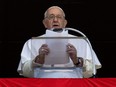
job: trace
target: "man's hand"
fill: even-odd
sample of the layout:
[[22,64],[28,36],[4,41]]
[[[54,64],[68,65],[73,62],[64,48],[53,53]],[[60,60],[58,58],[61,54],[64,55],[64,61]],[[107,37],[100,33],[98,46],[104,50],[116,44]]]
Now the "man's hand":
[[77,52],[76,48],[71,44],[68,44],[67,47],[67,52],[72,60],[74,64],[78,63]]
[[47,44],[43,44],[40,48],[39,50],[39,54],[40,55],[36,56],[35,61],[36,63],[43,64],[45,59],[45,55],[48,55],[49,51],[48,45]]
[[48,55],[49,51],[48,45],[47,44],[43,44],[40,48],[39,51],[39,55],[45,55],[43,56]]

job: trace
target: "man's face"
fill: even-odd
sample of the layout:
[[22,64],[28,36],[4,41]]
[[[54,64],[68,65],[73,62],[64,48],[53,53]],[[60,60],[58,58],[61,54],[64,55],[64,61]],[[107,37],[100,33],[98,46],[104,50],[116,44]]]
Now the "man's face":
[[67,22],[65,19],[63,14],[61,10],[57,8],[52,8],[48,10],[47,16],[43,21],[43,25],[44,23],[45,28],[49,29],[54,28],[64,28],[66,26]]

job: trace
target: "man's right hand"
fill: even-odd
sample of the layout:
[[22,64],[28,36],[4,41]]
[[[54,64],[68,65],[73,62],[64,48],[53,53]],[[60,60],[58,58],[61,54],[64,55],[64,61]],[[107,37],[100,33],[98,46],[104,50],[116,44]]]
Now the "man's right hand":
[[36,56],[35,61],[35,63],[43,64],[45,59],[45,55],[48,55],[49,51],[48,45],[47,44],[43,44],[40,48],[39,50],[39,54],[40,55]]
[[40,48],[39,51],[39,55],[45,55],[43,56],[48,55],[49,51],[48,45],[47,44],[43,44]]

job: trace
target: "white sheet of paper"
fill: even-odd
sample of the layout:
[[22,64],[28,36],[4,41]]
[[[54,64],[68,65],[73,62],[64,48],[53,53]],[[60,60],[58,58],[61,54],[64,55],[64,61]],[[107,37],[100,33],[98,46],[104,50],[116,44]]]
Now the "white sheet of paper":
[[[50,50],[50,52],[47,56],[46,54],[45,60],[45,64],[47,65],[60,64],[64,64],[69,62],[69,57],[66,51],[66,46],[68,43],[68,39],[46,39],[46,43],[48,46]],[[61,33],[52,31],[50,30],[46,30],[46,37],[66,37],[68,35],[68,31],[62,31]]]

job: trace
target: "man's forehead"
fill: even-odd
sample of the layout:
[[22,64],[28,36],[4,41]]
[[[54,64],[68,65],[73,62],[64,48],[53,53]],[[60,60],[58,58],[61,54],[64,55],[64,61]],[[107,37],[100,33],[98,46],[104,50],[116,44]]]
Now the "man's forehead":
[[63,13],[60,9],[56,8],[50,8],[52,9],[48,9],[48,14],[57,14],[55,13],[59,14],[62,14]]
[[53,6],[49,8],[48,8],[44,14],[44,18],[45,17],[52,14],[56,15],[60,15],[65,17],[65,14],[63,10],[61,10],[63,9],[57,6]]

